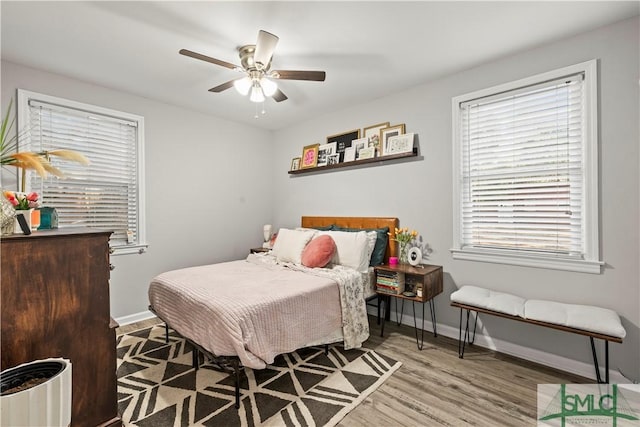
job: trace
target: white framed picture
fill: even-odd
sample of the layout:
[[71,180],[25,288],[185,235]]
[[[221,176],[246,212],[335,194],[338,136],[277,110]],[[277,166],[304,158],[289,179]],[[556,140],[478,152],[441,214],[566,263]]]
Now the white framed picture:
[[344,155],[344,162],[350,162],[355,160],[356,158],[356,147],[352,147],[345,148]]
[[365,137],[362,138],[353,140],[352,143],[352,147],[356,148],[355,149],[355,158],[358,159],[359,157],[359,153],[361,149],[368,147],[368,139]]
[[317,165],[318,167],[322,166],[326,166],[328,163],[328,156],[333,155],[331,154],[336,154],[337,144],[336,142],[330,142],[332,143],[323,144],[318,147],[318,158]]
[[391,136],[387,141],[385,149],[385,155],[405,153],[413,151],[414,133],[408,133],[404,134],[395,136]]
[[362,148],[359,152],[358,156],[358,160],[374,158],[375,156],[375,147],[371,146],[371,147]]

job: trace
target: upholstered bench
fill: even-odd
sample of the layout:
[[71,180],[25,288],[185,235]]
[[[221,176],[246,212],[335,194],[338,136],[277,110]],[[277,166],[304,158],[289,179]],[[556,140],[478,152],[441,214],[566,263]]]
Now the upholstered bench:
[[[487,289],[474,286],[464,286],[451,294],[451,306],[460,308],[459,345],[459,357],[463,358],[466,344],[472,345],[475,339],[478,313],[483,313],[582,335],[590,337],[592,354],[598,383],[609,383],[609,364],[608,345],[609,341],[621,343],[626,334],[619,317],[615,311],[599,307],[570,304],[541,300],[527,300],[512,294],[497,292]],[[601,339],[605,342],[605,381],[602,380],[595,350],[594,338]],[[469,327],[469,319],[471,311],[476,312],[472,336]],[[464,309],[467,313],[464,337],[462,331]]]

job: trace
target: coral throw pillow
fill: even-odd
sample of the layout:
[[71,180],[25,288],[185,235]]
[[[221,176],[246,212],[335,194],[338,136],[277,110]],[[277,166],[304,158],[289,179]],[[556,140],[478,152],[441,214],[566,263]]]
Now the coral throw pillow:
[[326,235],[322,235],[309,242],[302,253],[301,260],[303,265],[312,268],[325,267],[331,260],[336,250],[336,245],[331,236]]

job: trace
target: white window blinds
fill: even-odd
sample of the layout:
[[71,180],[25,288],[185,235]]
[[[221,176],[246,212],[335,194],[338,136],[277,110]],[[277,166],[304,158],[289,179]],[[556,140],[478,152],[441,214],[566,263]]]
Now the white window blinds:
[[578,257],[583,257],[582,209],[583,189],[582,169],[583,89],[583,75],[579,74],[543,84],[468,102],[461,104],[461,126],[463,174],[462,198],[463,244],[475,247],[540,251]]
[[80,109],[27,97],[27,137],[29,148],[34,151],[49,151],[57,149],[71,149],[83,154],[92,162],[88,167],[51,156],[51,163],[66,173],[63,180],[50,175],[44,179],[34,173],[29,174],[27,184],[31,190],[41,193],[43,206],[55,207],[58,212],[60,227],[81,226],[112,230],[111,247],[115,249],[144,246],[140,203],[141,189],[139,162],[141,154],[140,134],[141,118],[128,119],[112,114],[105,114],[105,110],[84,105]]
[[598,203],[598,167],[597,60],[591,60],[516,81],[458,96],[452,98],[453,136],[453,246],[451,250],[454,259],[468,260],[592,273],[600,273],[603,263],[599,258]]

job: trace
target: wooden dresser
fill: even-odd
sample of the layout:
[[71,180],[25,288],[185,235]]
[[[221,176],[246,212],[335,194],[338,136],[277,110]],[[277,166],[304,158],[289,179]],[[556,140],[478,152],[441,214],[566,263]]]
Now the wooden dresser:
[[37,231],[28,236],[20,235],[2,236],[0,249],[1,269],[1,370],[26,362],[52,357],[70,358],[72,365],[72,426],[121,426],[117,408],[115,324],[110,317],[109,280],[109,251],[108,242],[111,232],[82,229]]

